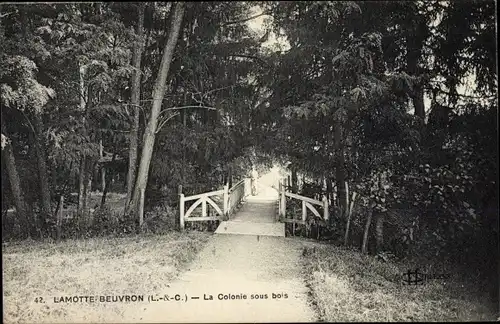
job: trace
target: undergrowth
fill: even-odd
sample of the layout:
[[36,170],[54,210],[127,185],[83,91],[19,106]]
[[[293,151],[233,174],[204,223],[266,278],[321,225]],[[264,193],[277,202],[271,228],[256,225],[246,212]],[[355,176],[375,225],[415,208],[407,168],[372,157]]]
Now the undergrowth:
[[[307,285],[311,288],[312,299],[320,314],[320,320],[333,322],[356,321],[477,321],[495,320],[495,306],[482,283],[472,278],[468,278],[456,273],[451,265],[426,263],[421,265],[390,261],[386,262],[368,255],[364,255],[355,250],[331,245],[313,243],[312,245],[304,248],[303,258]],[[413,271],[419,267],[421,272],[437,274],[448,274],[450,278],[429,280],[420,285],[406,285],[404,279],[408,270]]]

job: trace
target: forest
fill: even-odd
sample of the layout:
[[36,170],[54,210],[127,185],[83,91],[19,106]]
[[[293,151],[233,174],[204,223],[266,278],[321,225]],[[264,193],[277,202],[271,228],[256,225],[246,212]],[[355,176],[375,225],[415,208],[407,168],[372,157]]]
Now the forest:
[[[498,178],[496,2],[474,0],[466,1],[382,1],[132,2],[0,4],[0,60],[2,183],[2,240],[55,240],[178,230],[178,185],[189,195],[212,190],[248,176],[254,163],[264,172],[274,164],[285,165],[291,173],[290,190],[306,196],[328,196],[331,218],[317,239],[335,242],[384,258],[439,257],[495,273],[498,257]],[[144,224],[139,225],[138,212],[143,196],[145,207]],[[262,21],[260,30],[251,27],[250,21]],[[58,218],[64,208],[68,215]]]

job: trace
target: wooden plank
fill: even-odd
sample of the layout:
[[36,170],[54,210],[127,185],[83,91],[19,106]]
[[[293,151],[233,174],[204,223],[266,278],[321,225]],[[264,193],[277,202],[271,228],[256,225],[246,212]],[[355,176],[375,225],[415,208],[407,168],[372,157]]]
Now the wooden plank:
[[323,203],[324,213],[324,217],[323,217],[325,221],[328,221],[329,217],[329,207],[328,198],[325,196],[323,196]]
[[313,214],[319,218],[322,218],[320,214],[319,213],[316,208],[309,203],[305,202],[302,203],[305,204],[305,205]]
[[218,214],[222,216],[223,214],[222,210],[220,208],[212,199],[208,198],[206,198],[206,202],[207,202],[215,209]]
[[302,221],[304,221],[304,223],[307,217],[307,204],[306,206],[307,202],[303,200],[302,201]]
[[289,223],[293,223],[305,225],[305,221],[300,220],[296,219],[292,219],[288,218],[289,219],[284,219],[284,222]]
[[310,198],[303,196],[287,192],[285,192],[285,195],[288,197],[297,199],[308,202],[309,203],[319,205],[323,205],[323,202]]
[[199,194],[191,196],[185,197],[184,200],[187,201],[198,199],[204,197],[208,197],[217,195],[221,195],[224,194],[224,190],[223,189],[221,190],[215,191]]
[[202,217],[206,217],[207,215],[207,198],[206,196],[200,199],[202,202]]
[[[203,199],[200,199],[198,200],[192,205],[190,207],[185,213],[185,217],[184,217],[185,219],[188,218],[195,208],[202,203]],[[185,197],[184,200],[185,202]]]
[[243,184],[244,186],[245,180],[244,178],[243,180],[241,180],[231,188],[229,189],[229,193],[231,193],[233,191],[239,186]]
[[187,217],[184,219],[186,222],[199,221],[210,221],[221,220],[221,217],[215,216],[211,216],[213,217]]

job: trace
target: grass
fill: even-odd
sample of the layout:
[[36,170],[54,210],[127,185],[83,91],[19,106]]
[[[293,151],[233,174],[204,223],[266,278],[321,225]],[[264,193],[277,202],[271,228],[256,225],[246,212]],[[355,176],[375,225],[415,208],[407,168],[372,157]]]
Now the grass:
[[[58,296],[103,295],[150,294],[161,293],[194,257],[211,235],[199,232],[171,232],[161,236],[155,235],[120,238],[97,238],[85,240],[70,240],[58,243],[36,243],[32,241],[3,244],[2,249],[3,255],[4,323],[79,322],[123,322],[127,320],[122,315],[127,303],[82,303],[74,304],[54,303],[53,298]],[[36,297],[42,297],[46,303],[35,303]]]
[[311,298],[316,307],[322,321],[334,322],[361,321],[359,322],[374,321],[484,321],[495,320],[496,305],[490,300],[488,295],[477,283],[446,271],[434,269],[425,273],[451,273],[451,278],[427,281],[421,286],[403,285],[402,274],[415,269],[413,265],[400,264],[380,261],[371,256],[364,255],[356,251],[335,246],[314,243],[305,248],[303,258],[307,283],[311,291]]

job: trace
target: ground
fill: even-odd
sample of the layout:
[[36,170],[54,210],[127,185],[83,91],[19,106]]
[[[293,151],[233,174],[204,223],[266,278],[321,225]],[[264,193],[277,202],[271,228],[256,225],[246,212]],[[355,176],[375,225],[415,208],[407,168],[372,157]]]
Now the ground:
[[[183,312],[173,312],[170,303],[168,311],[159,303],[55,304],[52,297],[97,294],[101,295],[181,293],[198,294],[207,293],[217,300],[219,292],[225,294],[268,294],[268,300],[253,300],[247,311],[258,310],[262,313],[240,313],[240,320],[270,321],[280,317],[284,321],[293,317],[295,321],[314,319],[329,321],[425,321],[494,320],[494,306],[476,291],[472,295],[469,284],[463,287],[458,279],[430,282],[421,287],[403,286],[397,283],[395,276],[405,271],[405,266],[382,262],[354,251],[297,238],[258,237],[254,236],[214,235],[196,232],[173,233],[167,235],[118,239],[73,240],[56,244],[25,242],[3,246],[4,323],[79,322],[132,322],[158,319],[161,315],[164,321],[188,319],[202,321],[204,317],[194,317],[201,308],[211,310],[211,319],[220,322],[224,321],[224,314],[234,314],[234,306],[246,301],[235,300],[213,304],[201,301],[184,303],[188,308]],[[272,293],[279,294],[284,292],[289,294],[287,299],[272,300]],[[46,304],[36,303],[36,297],[43,297]],[[180,318],[173,318],[168,314],[177,314]]]
[[[2,244],[4,307],[4,323],[34,323],[51,322],[55,323],[125,321],[123,314],[128,305],[123,303],[105,304],[96,303],[90,304],[80,303],[74,304],[54,303],[54,297],[62,296],[144,294],[163,289],[190,263],[209,238],[211,234],[198,232],[182,233],[173,232],[162,236],[142,236],[123,238],[72,240],[58,243],[25,241],[18,243]],[[38,304],[41,296],[43,302]]]
[[[151,303],[139,312],[132,307],[124,314],[134,322],[168,322],[172,323],[187,322],[213,322],[217,323],[232,322],[307,322],[316,321],[316,314],[308,298],[308,291],[301,273],[300,258],[302,250],[300,243],[288,238],[266,236],[238,235],[214,235],[189,269],[167,289],[163,293],[170,296],[187,294],[187,301],[159,303]],[[191,297],[201,298],[196,300]]]
[[[410,265],[384,262],[352,250],[298,238],[286,238],[269,231],[259,235],[259,226],[277,225],[273,214],[276,207],[270,202],[250,198],[231,221],[235,223],[252,223],[251,233],[213,234],[194,232],[173,232],[160,236],[140,236],[117,239],[70,240],[59,243],[28,242],[3,244],[4,323],[33,322],[39,323],[98,322],[295,322],[328,321],[424,321],[495,320],[494,307],[478,286],[451,273],[450,278],[430,281],[420,286],[402,285],[402,274],[411,269]],[[144,301],[132,302],[55,302],[62,296],[115,296],[136,295],[144,296]]]
[[[317,307],[319,320],[329,322],[362,322],[453,321],[495,321],[498,303],[493,301],[488,293],[488,289],[476,278],[471,278],[457,272],[450,266],[431,263],[427,266],[412,264],[405,262],[384,262],[368,255],[363,255],[357,250],[317,243],[311,243],[304,251],[303,264],[307,283]],[[449,275],[448,279],[436,279],[428,280],[417,286],[405,284],[405,272],[413,271],[420,266],[422,272]],[[489,285],[497,285],[492,281]]]

